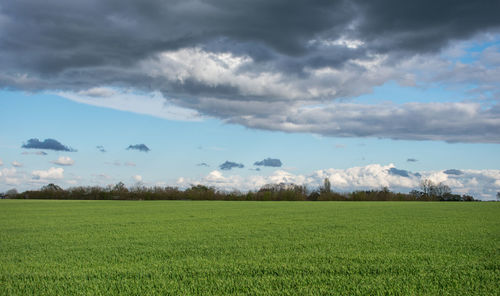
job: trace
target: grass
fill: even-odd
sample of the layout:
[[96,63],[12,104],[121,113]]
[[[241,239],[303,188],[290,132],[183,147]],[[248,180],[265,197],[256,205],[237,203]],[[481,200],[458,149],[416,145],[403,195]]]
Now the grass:
[[259,295],[500,295],[500,203],[346,202],[236,202],[208,201],[200,202],[178,201],[69,201],[3,200],[0,205],[0,295],[222,295],[226,294]]

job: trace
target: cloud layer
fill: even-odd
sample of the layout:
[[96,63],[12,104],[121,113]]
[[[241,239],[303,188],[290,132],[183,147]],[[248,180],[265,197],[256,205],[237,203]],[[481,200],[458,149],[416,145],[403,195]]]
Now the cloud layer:
[[70,147],[66,146],[62,144],[58,141],[54,139],[46,139],[43,141],[41,141],[36,138],[32,138],[22,145],[21,147],[27,149],[42,149],[58,151],[76,152],[76,150]]
[[[51,91],[78,102],[146,114],[168,119],[195,120],[208,116],[254,128],[347,137],[376,137],[419,140],[441,140],[453,142],[487,142],[500,143],[499,109],[498,105],[500,76],[499,47],[494,45],[487,46],[472,63],[466,64],[442,57],[443,51],[461,52],[456,45],[474,38],[487,42],[489,37],[498,40],[500,2],[492,0],[474,2],[461,0],[452,2],[423,0],[409,4],[394,0],[356,1],[245,1],[235,4],[225,0],[147,1],[44,1],[27,0],[4,2],[0,9],[0,87],[33,91]],[[394,81],[405,86],[468,86],[473,97],[486,98],[495,102],[428,103],[373,105],[332,103],[333,100],[351,98],[372,92],[373,88],[389,81]]]

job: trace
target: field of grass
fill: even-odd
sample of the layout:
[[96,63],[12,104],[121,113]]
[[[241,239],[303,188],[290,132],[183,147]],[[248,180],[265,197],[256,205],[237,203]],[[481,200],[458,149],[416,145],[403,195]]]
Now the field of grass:
[[0,295],[223,295],[227,294],[278,295],[500,295],[500,203],[344,202],[234,202],[212,201],[195,202],[185,201],[70,201],[2,200],[0,204]]

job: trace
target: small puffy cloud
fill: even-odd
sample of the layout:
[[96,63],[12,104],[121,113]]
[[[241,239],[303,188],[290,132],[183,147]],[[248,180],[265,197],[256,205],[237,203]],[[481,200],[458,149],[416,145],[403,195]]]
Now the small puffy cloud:
[[135,182],[142,182],[143,179],[141,175],[135,175],[132,177]]
[[4,165],[3,164],[3,162],[0,158],[0,166]]
[[61,179],[65,176],[63,176],[64,170],[63,168],[56,168],[52,167],[47,170],[38,170],[32,171],[32,173],[33,179],[37,180],[44,179]]
[[418,160],[414,158],[409,158],[405,161],[410,162],[417,162]]
[[132,162],[128,161],[124,163],[125,166],[134,167],[136,166],[136,164]]
[[23,165],[23,164],[17,161],[13,161],[11,164],[13,165],[11,166],[18,167],[22,167]]
[[207,163],[203,162],[202,163],[198,163],[197,166],[205,167],[209,167],[209,165]]
[[70,166],[74,164],[74,160],[67,156],[60,156],[57,160],[51,161],[52,163],[63,166]]
[[149,152],[150,150],[151,149],[144,144],[136,144],[134,145],[130,145],[125,149],[130,150],[135,150],[143,152]]
[[32,152],[25,151],[20,154],[25,155],[38,155],[42,156],[49,155],[46,152],[42,151],[38,151]]
[[77,150],[62,144],[58,141],[54,139],[46,139],[43,141],[41,141],[36,138],[32,138],[27,141],[28,142],[24,144],[23,143],[22,148],[31,149],[44,149],[58,151],[76,152]]
[[336,144],[335,147],[337,149],[342,149],[346,147],[346,145],[342,144]]
[[280,167],[282,166],[282,162],[278,159],[267,158],[263,160],[255,162],[254,165],[259,166],[276,167]]
[[227,161],[225,162],[218,167],[222,170],[230,170],[234,168],[244,168],[244,165],[240,163],[230,162],[232,161]]
[[449,170],[445,170],[444,173],[448,175],[461,175],[464,173],[460,170],[454,169],[447,169]]
[[95,147],[99,150],[99,151],[103,153],[107,152],[103,146],[101,145],[99,145]]

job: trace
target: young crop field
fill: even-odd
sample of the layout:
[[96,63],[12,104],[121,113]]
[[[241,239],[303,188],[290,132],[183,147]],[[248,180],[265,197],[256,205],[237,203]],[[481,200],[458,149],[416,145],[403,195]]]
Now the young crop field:
[[0,205],[0,295],[500,295],[500,203],[368,202],[239,202],[205,201],[73,201],[1,200]]

